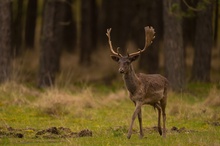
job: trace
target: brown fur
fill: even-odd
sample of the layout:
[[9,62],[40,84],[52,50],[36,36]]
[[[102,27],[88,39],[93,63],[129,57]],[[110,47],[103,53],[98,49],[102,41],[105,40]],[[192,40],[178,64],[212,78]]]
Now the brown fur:
[[[127,137],[128,138],[130,139],[132,133],[132,129],[134,121],[138,115],[139,124],[140,128],[140,137],[144,136],[143,132],[142,123],[142,113],[141,109],[142,105],[147,104],[151,105],[156,109],[158,110],[158,130],[160,134],[164,137],[166,137],[166,129],[165,125],[166,119],[166,114],[165,110],[167,101],[167,92],[168,80],[164,77],[158,74],[155,74],[149,75],[141,73],[139,74],[135,74],[135,73],[132,66],[132,62],[136,60],[140,55],[141,53],[145,51],[147,47],[151,44],[155,36],[154,35],[155,33],[153,28],[149,26],[145,27],[145,44],[144,49],[140,50],[137,52],[129,54],[126,56],[121,55],[118,49],[116,53],[112,46],[111,40],[110,38],[111,28],[107,29],[107,33],[106,34],[108,38],[110,49],[112,53],[111,58],[119,64],[119,72],[123,75],[123,79],[126,86],[130,94],[130,99],[134,102],[135,106],[135,110],[132,116],[132,118],[130,126]],[[162,132],[161,125],[161,113],[162,111],[163,121],[163,130]]]
[[[166,138],[166,126],[165,128],[166,115],[165,111],[167,99],[167,93],[168,81],[166,78],[159,74],[153,74],[149,75],[141,73],[136,75],[130,63],[129,71],[124,74],[123,75],[123,79],[128,90],[130,94],[130,98],[134,103],[136,107],[132,117],[132,119],[128,133],[128,138],[130,138],[132,133],[132,129],[134,120],[135,120],[136,116],[138,116],[140,129],[140,137],[144,136],[142,127],[142,123],[141,106],[145,104],[147,104],[151,105],[158,110],[158,130],[161,136],[162,134],[164,138],[165,136]],[[161,120],[160,122],[161,117],[161,113],[162,111],[163,121],[163,131],[162,133],[161,126]],[[122,65],[126,66],[125,63]]]

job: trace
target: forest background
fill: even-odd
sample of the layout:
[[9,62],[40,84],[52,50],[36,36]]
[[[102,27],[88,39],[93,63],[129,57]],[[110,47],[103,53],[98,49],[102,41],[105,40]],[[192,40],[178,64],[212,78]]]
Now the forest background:
[[[209,145],[220,146],[220,140],[220,61],[219,24],[219,0],[0,0],[0,144],[17,145],[21,144],[42,145],[151,145],[165,146],[163,145]],[[153,26],[156,33],[153,42],[134,64],[135,72],[158,73],[168,78],[170,86],[166,111],[167,115],[166,129],[168,134],[166,139],[161,138],[157,131],[157,114],[151,106],[143,106],[143,126],[145,135],[143,139],[138,139],[138,123],[134,124],[133,133],[131,140],[125,139],[132,113],[135,107],[128,97],[121,76],[118,72],[118,64],[111,60],[106,30],[112,28],[111,37],[114,50],[118,47],[121,54],[126,54],[126,49],[130,54],[144,47],[144,26]]]
[[220,68],[219,54],[220,52],[218,32],[219,11],[218,8],[219,4],[217,0],[178,0],[166,1],[154,0],[156,1],[144,0],[131,1],[123,0],[117,1],[103,0],[93,0],[89,1],[83,0],[12,0],[1,1],[0,26],[1,31],[0,46],[1,55],[0,60],[0,82],[2,83],[8,80],[16,80],[19,82],[31,83],[39,87],[44,87],[54,85],[59,75],[66,76],[63,82],[88,82],[101,81],[105,84],[109,84],[118,77],[117,68],[109,57],[110,53],[107,44],[106,29],[112,27],[112,40],[114,48],[119,47],[122,54],[128,48],[129,52],[136,51],[144,46],[144,26],[154,26],[156,33],[156,37],[153,43],[146,52],[142,54],[140,59],[136,66],[138,70],[147,73],[160,73],[166,76],[170,82],[173,89],[177,91],[184,90],[188,82],[214,82],[218,83],[220,76],[219,72]]

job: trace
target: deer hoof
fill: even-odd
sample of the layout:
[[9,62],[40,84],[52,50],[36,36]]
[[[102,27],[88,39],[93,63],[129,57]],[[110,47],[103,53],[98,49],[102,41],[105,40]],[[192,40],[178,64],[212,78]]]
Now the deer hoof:
[[165,138],[166,138],[166,134],[163,134],[162,137]]
[[140,134],[139,138],[141,139],[145,136],[143,134]]
[[131,137],[130,133],[129,135],[128,133],[127,138],[130,139]]
[[161,128],[159,127],[158,126],[158,131],[161,136],[163,135],[162,132]]

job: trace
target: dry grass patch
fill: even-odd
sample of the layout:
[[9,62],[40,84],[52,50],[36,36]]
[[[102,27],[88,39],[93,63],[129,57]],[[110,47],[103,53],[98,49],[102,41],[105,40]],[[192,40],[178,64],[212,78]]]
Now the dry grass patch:
[[204,102],[205,107],[206,106],[219,107],[220,107],[220,90],[219,90],[215,87],[217,86],[213,87],[210,91],[208,96]]
[[39,95],[39,91],[38,93],[37,91],[27,87],[21,84],[16,83],[16,82],[11,81],[0,85],[0,96],[1,102],[2,102],[6,105],[18,105],[20,106],[30,104],[30,100],[31,100]]
[[170,93],[170,96],[168,100],[168,115],[174,116],[175,118],[182,119],[187,119],[200,118],[202,117],[206,119],[210,119],[212,118],[214,113],[213,109],[206,105],[204,105],[204,104],[201,100],[197,102],[190,104],[188,103],[186,99],[187,99],[189,95],[182,94],[180,97],[179,93],[177,96],[175,93]]
[[[105,48],[99,48],[101,49],[97,52],[94,52],[92,55],[92,61],[90,66],[87,66],[79,65],[79,56],[77,53],[73,54],[68,53],[64,52],[61,58],[61,74],[59,82],[62,82],[63,78],[67,83],[76,82],[81,82],[85,83],[91,81],[99,81],[107,77],[115,76],[116,73],[117,75],[117,65],[113,62],[109,56],[109,49]],[[114,73],[113,71],[114,69]]]
[[114,93],[113,91],[112,93],[105,95],[99,95],[94,93],[92,87],[86,87],[86,88],[82,90],[75,93],[74,94],[66,91],[60,90],[56,88],[48,90],[46,90],[46,92],[41,94],[39,98],[35,101],[34,105],[39,109],[48,114],[56,116],[69,114],[70,113],[76,115],[80,115],[83,111],[87,109],[100,108],[103,106],[106,106],[119,103],[121,99],[122,101],[126,97],[126,93],[124,90],[120,90]]
[[80,113],[83,109],[88,108],[93,108],[98,106],[97,102],[94,100],[96,100],[94,97],[90,88],[88,88],[79,93],[73,94],[69,93],[66,91],[59,90],[57,89],[52,89],[48,90],[39,97],[35,103],[35,106],[48,114],[57,116],[60,115],[72,113],[76,113],[74,114]]

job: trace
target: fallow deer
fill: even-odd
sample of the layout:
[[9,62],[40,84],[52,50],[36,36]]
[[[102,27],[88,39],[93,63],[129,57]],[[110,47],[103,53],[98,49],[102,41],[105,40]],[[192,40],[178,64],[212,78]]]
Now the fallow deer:
[[[153,27],[151,27],[147,26],[146,28],[145,26],[145,45],[143,50],[139,49],[139,51],[125,55],[123,57],[123,55],[119,53],[119,48],[117,48],[117,52],[114,51],[111,41],[110,32],[111,34],[111,28],[107,29],[107,33],[106,34],[108,38],[108,41],[110,48],[112,54],[111,57],[114,61],[118,62],[119,66],[119,73],[123,74],[123,79],[126,87],[129,92],[129,96],[132,101],[133,101],[135,105],[135,109],[133,114],[127,136],[128,139],[130,139],[132,133],[132,129],[134,121],[138,115],[139,124],[140,128],[140,137],[141,139],[144,135],[142,125],[142,113],[141,109],[142,105],[147,104],[151,105],[152,106],[156,109],[158,110],[158,130],[159,134],[163,136],[165,139],[166,135],[166,128],[165,124],[166,120],[166,114],[165,110],[167,101],[167,95],[168,81],[166,78],[159,74],[146,74],[142,73],[136,74],[132,66],[132,62],[136,60],[140,55],[141,53],[145,51],[147,47],[151,44],[153,39],[155,38],[154,34],[155,34]],[[163,123],[163,131],[161,128],[161,113],[162,111]]]

